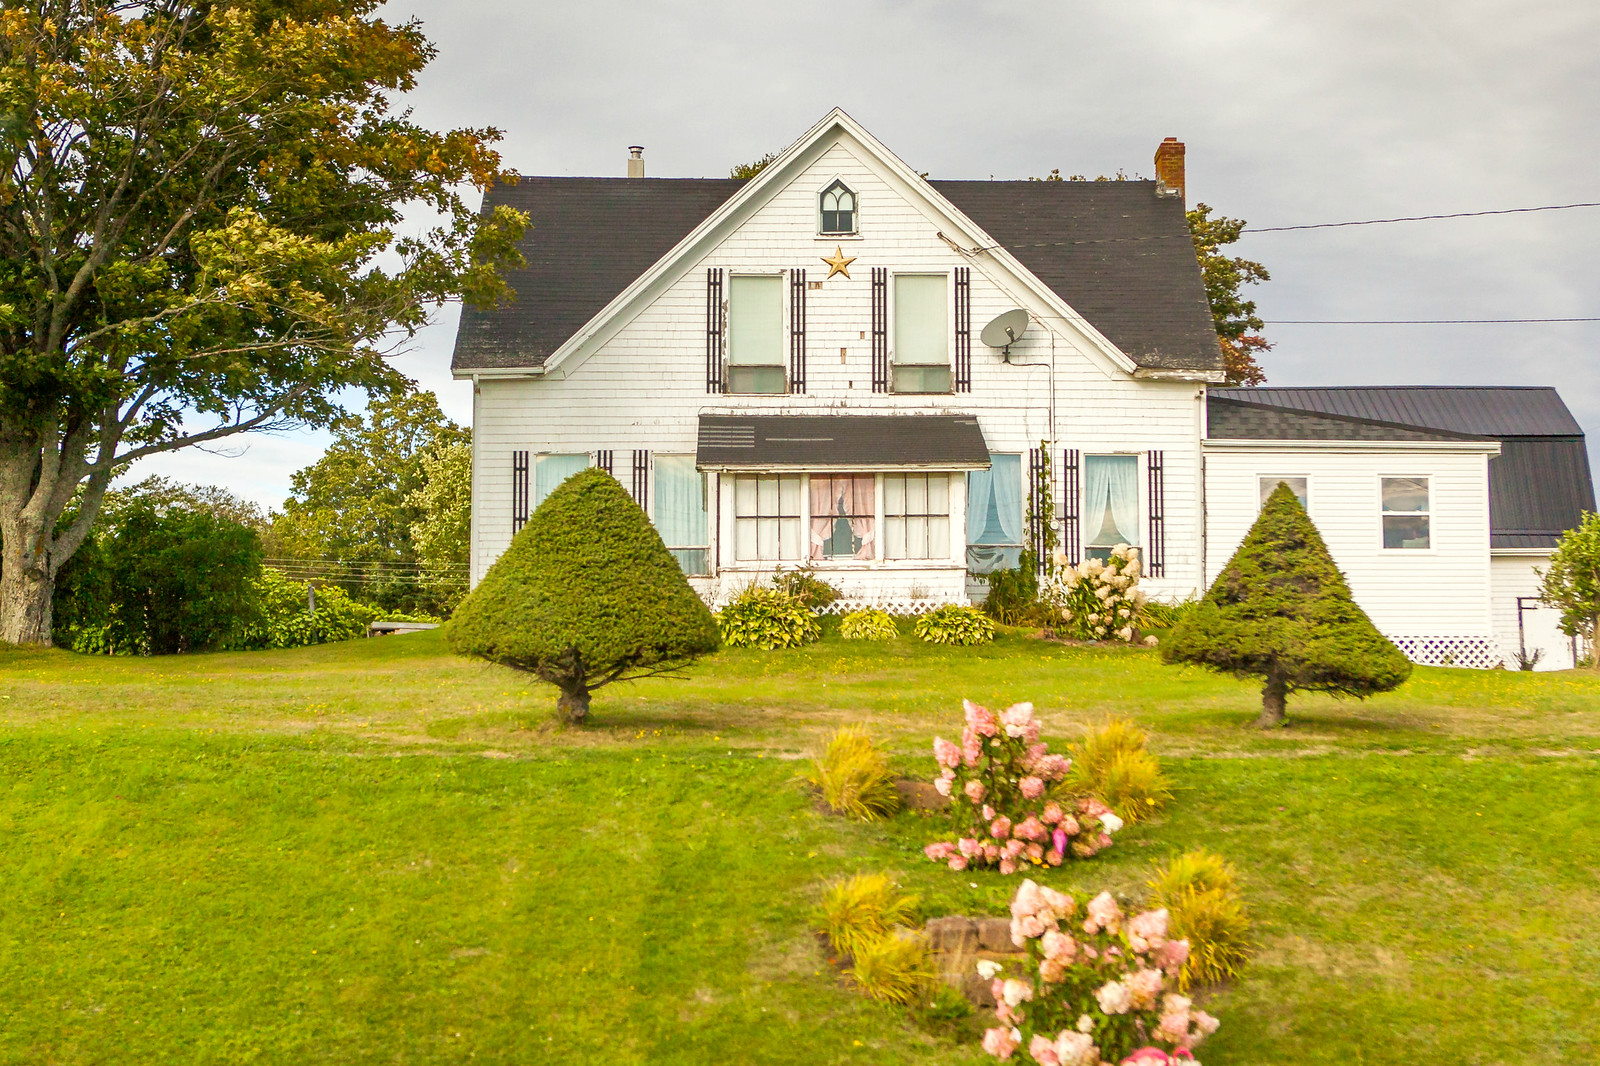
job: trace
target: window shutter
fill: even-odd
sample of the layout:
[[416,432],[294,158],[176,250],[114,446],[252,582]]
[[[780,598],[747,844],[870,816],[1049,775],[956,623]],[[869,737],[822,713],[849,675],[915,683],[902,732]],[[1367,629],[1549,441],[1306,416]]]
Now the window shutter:
[[512,531],[514,536],[523,528],[529,516],[530,476],[529,452],[525,450],[513,451],[512,516]]
[[632,465],[632,495],[636,503],[648,514],[649,451],[645,450],[634,450]]
[[708,268],[707,275],[706,315],[706,393],[724,393],[723,361],[724,333],[723,272],[721,268]]
[[1080,509],[1081,497],[1079,480],[1080,476],[1080,452],[1075,449],[1066,449],[1063,454],[1064,466],[1063,505],[1062,509],[1063,527],[1063,551],[1070,565],[1077,566],[1081,560]]
[[606,471],[614,476],[613,464],[614,450],[597,450],[595,465]]
[[1150,577],[1163,577],[1165,568],[1164,547],[1165,527],[1164,474],[1164,456],[1162,451],[1150,451],[1147,455],[1147,471],[1149,495],[1149,542],[1146,572]]
[[1042,572],[1048,561],[1045,557],[1049,530],[1043,519],[1043,513],[1050,489],[1048,452],[1041,448],[1034,448],[1029,451],[1028,512],[1028,542],[1035,559],[1036,569]]
[[960,267],[955,270],[955,345],[954,392],[971,392],[971,296],[970,267]]
[[806,323],[806,271],[802,269],[790,270],[790,345],[789,392],[799,394],[806,392],[806,354],[805,345]]
[[876,393],[887,392],[889,380],[887,307],[888,297],[888,268],[873,268],[871,280],[872,350],[872,391]]

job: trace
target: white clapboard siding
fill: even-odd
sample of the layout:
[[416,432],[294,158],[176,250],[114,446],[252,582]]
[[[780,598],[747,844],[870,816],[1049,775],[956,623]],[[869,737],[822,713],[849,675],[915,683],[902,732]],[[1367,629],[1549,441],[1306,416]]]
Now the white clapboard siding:
[[[1508,667],[1517,668],[1515,653],[1524,646],[1530,654],[1537,648],[1543,653],[1534,669],[1540,671],[1573,668],[1573,639],[1559,631],[1560,610],[1536,602],[1542,583],[1542,572],[1549,568],[1549,555],[1518,554],[1492,555],[1490,562],[1493,628]],[[1518,616],[1518,599],[1523,599],[1522,628],[1519,635]]]
[[[853,141],[837,143],[680,276],[587,358],[568,360],[543,377],[480,377],[474,391],[473,577],[475,582],[508,544],[511,533],[511,452],[587,452],[614,448],[621,478],[634,448],[658,454],[694,452],[700,413],[971,413],[976,415],[993,452],[1021,452],[1053,439],[1052,465],[1059,478],[1062,451],[1165,453],[1166,577],[1147,586],[1156,597],[1181,598],[1200,589],[1199,425],[1202,387],[1193,383],[1134,379],[1102,352],[1092,336],[1051,309],[984,254],[962,255],[945,242],[926,211],[901,196]],[[738,273],[803,269],[823,287],[806,291],[807,393],[775,396],[707,395],[705,385],[706,269]],[[949,272],[962,265],[972,268],[972,391],[945,396],[895,396],[871,392],[871,270]],[[840,568],[839,581],[868,595],[900,595],[910,584],[954,597],[959,569],[879,567],[870,572]],[[816,237],[816,195],[837,176],[858,192],[859,238]],[[993,317],[1020,305],[1035,319],[1024,338],[1012,347],[1010,366],[976,334]],[[821,258],[839,246],[855,259],[848,277],[829,278]],[[733,578],[725,574],[712,584],[714,596]],[[1052,365],[1055,419],[1051,422]],[[1148,488],[1141,463],[1141,495]]]
[[[1260,476],[1307,476],[1310,515],[1359,603],[1380,630],[1420,661],[1454,662],[1460,665],[1494,665],[1480,658],[1497,657],[1490,606],[1487,458],[1498,445],[1410,443],[1343,445],[1320,442],[1211,442],[1206,447],[1207,577],[1212,579],[1225,565],[1258,515]],[[1382,548],[1380,478],[1387,476],[1430,478],[1430,549],[1393,549]]]

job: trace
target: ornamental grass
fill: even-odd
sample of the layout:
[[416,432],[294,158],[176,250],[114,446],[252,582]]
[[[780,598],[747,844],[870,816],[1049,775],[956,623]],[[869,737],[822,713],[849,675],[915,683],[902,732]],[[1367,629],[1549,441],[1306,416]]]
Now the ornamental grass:
[[862,993],[872,999],[900,1005],[908,1005],[925,999],[932,990],[936,976],[926,943],[920,934],[902,928],[871,939],[858,948],[848,973]]
[[824,800],[832,810],[861,821],[872,822],[892,816],[901,806],[894,775],[885,754],[865,731],[855,727],[843,727],[830,737],[820,755],[814,757],[810,781],[821,790]]
[[1152,891],[1150,904],[1167,909],[1175,936],[1187,938],[1191,949],[1177,981],[1182,990],[1208,985],[1238,977],[1252,949],[1249,935],[1251,923],[1248,912],[1237,891],[1235,870],[1224,858],[1200,849],[1181,854],[1155,873],[1148,884]]
[[1127,822],[1143,821],[1164,809],[1172,797],[1171,783],[1163,771],[1158,757],[1148,751],[1146,732],[1131,720],[1113,717],[1079,742],[1069,746],[1073,760],[1068,786],[1075,794],[1097,796]]
[[892,935],[895,928],[914,920],[918,897],[902,894],[893,880],[885,874],[858,873],[849,879],[832,886],[825,892],[822,903],[823,929],[836,955],[854,959],[870,943]]

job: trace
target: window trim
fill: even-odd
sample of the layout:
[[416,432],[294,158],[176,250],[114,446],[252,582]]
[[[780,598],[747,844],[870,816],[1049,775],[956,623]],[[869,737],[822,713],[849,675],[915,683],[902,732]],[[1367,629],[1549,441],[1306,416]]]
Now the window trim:
[[[953,271],[947,270],[916,270],[890,271],[887,298],[889,308],[888,319],[887,352],[890,394],[921,396],[953,395],[955,391],[955,373],[954,346],[955,332]],[[902,361],[898,356],[898,280],[902,277],[941,277],[945,283],[945,360],[940,363],[914,363]],[[896,389],[897,370],[901,367],[914,368],[944,368],[949,376],[948,386],[945,390],[928,391],[922,390],[908,391]]]
[[[816,214],[815,219],[817,238],[857,238],[860,234],[861,195],[858,190],[843,180],[842,175],[835,174],[817,193],[814,199]],[[824,225],[824,197],[834,190],[835,185],[850,194],[852,200],[851,219],[851,228],[847,230],[828,230]]]
[[1260,499],[1260,492],[1261,482],[1269,478],[1284,480],[1300,479],[1306,481],[1306,498],[1303,506],[1309,517],[1311,513],[1314,479],[1309,473],[1297,474],[1275,473],[1257,473],[1255,476],[1257,497],[1255,510],[1256,516],[1260,514],[1264,501]]
[[[724,344],[724,393],[732,395],[787,395],[792,386],[788,353],[790,309],[790,296],[784,283],[788,276],[788,271],[729,270],[727,274],[726,309],[723,315],[726,338]],[[736,363],[732,334],[735,282],[742,278],[771,279],[779,287],[778,312],[776,317],[777,357],[774,361],[761,363]],[[736,389],[733,384],[734,370],[776,370],[783,374],[783,385],[781,389],[753,391]]]
[[[1088,469],[1090,460],[1100,458],[1130,458],[1134,461],[1136,505],[1139,511],[1134,520],[1135,535],[1140,537],[1150,512],[1147,478],[1140,475],[1146,472],[1141,460],[1146,453],[1126,450],[1092,451],[1084,449],[1079,457],[1080,467],[1079,488],[1080,498],[1081,558],[1107,558],[1116,545],[1101,545],[1094,542],[1093,537],[1098,534],[1098,528],[1091,532],[1089,526],[1092,520],[1088,497]],[[1122,542],[1138,550],[1142,565],[1148,565],[1147,553],[1149,549],[1144,543]],[[1104,552],[1104,557],[1090,555],[1095,551]],[[1103,512],[1098,516],[1103,519]]]
[[[1382,552],[1402,552],[1410,554],[1434,554],[1437,550],[1432,523],[1433,511],[1433,475],[1417,473],[1382,473],[1376,477],[1377,501],[1377,547]],[[1428,546],[1423,548],[1388,547],[1385,542],[1384,518],[1390,514],[1400,517],[1423,517],[1427,519],[1428,533]],[[1427,489],[1427,508],[1421,511],[1389,511],[1384,507],[1383,487],[1386,480],[1410,480],[1423,482]]]

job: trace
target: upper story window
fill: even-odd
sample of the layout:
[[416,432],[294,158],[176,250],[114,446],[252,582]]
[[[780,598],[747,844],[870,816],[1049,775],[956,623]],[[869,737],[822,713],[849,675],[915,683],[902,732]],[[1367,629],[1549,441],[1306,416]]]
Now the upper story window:
[[893,390],[898,393],[950,393],[952,381],[949,352],[948,276],[944,274],[899,274],[894,276]]
[[729,358],[728,391],[734,393],[760,393],[781,394],[787,391],[783,313],[783,277],[776,275],[733,275],[730,280],[728,303],[728,322]]
[[1388,549],[1430,549],[1430,495],[1428,478],[1386,477],[1381,479],[1383,548]]
[[820,195],[820,233],[830,235],[854,234],[856,230],[857,195],[840,180],[835,180]]

